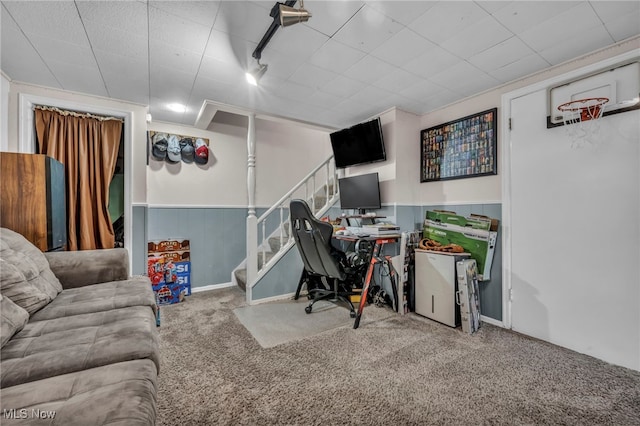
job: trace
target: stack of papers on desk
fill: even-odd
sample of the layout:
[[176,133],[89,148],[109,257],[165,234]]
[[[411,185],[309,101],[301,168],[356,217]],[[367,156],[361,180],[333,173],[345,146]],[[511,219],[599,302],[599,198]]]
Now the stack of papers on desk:
[[371,225],[364,225],[362,228],[363,232],[372,235],[378,235],[399,234],[400,232],[399,226],[391,224],[373,224]]

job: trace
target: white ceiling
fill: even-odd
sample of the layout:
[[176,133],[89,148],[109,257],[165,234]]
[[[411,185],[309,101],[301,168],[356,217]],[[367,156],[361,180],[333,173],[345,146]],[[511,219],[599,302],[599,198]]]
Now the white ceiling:
[[[154,120],[193,125],[205,100],[339,128],[349,126],[394,106],[420,115],[475,94],[598,49],[640,34],[640,1],[305,1],[304,6],[313,16],[308,22],[279,28],[263,52],[261,62],[270,66],[259,87],[248,86],[243,75],[247,67],[256,66],[251,54],[273,20],[268,14],[276,1],[1,1],[1,70],[13,80],[149,105]],[[184,114],[167,110],[168,103],[184,103],[188,109]]]

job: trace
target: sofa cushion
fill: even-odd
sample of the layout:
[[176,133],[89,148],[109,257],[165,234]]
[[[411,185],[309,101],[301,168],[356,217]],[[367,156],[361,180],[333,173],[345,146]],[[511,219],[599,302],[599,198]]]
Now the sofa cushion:
[[0,258],[0,291],[2,295],[15,303],[15,304],[24,309],[30,314],[34,313],[49,303],[51,299],[47,294],[43,292],[26,279],[23,273],[14,265]]
[[14,303],[9,298],[4,297],[0,294],[0,340],[0,347],[4,346],[7,341],[18,332],[23,329],[29,318],[28,312]]
[[5,415],[2,421],[2,425],[53,424],[72,426],[98,425],[123,426],[154,425],[156,420],[156,403],[157,373],[153,362],[146,360],[138,360],[113,364],[18,385],[0,390],[0,408],[3,413],[12,412],[21,413],[21,409],[31,417],[33,409],[42,412],[55,412],[54,419],[49,421],[34,418],[20,419],[10,419]]
[[127,280],[116,281],[63,290],[53,301],[39,311],[32,315],[31,321],[37,321],[73,315],[98,312],[131,306],[148,306],[155,309],[156,305],[155,297],[148,277],[133,277]]
[[159,347],[155,320],[155,316],[149,307],[140,307],[144,309],[118,309],[102,314],[100,320],[92,320],[89,314],[38,322],[50,322],[50,326],[42,324],[29,325],[6,344],[2,349],[2,358],[0,366],[1,388],[114,363],[138,359],[151,359],[159,369]]

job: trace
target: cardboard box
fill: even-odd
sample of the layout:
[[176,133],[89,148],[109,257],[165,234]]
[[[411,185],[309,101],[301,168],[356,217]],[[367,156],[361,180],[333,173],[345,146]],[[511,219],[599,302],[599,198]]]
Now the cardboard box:
[[169,258],[162,256],[152,256],[148,258],[148,275],[151,281],[153,290],[156,294],[157,304],[162,305],[176,303],[183,301],[184,297],[191,294],[190,274],[191,262],[173,262]]
[[190,240],[160,240],[158,241],[148,241],[148,253],[157,252],[182,251],[190,251]]
[[464,217],[457,215],[453,212],[439,211],[427,211],[422,237],[431,239],[445,245],[453,243],[461,246],[476,260],[479,273],[477,278],[481,281],[490,280],[490,273],[497,237],[498,220],[481,216]]
[[148,257],[159,257],[164,259],[167,261],[177,262],[181,262],[190,261],[190,251],[169,251],[167,252],[152,252],[148,253]]
[[158,305],[165,305],[177,303],[184,301],[184,297],[189,295],[189,291],[186,286],[179,284],[168,284],[162,283],[151,287],[156,295],[156,300]]

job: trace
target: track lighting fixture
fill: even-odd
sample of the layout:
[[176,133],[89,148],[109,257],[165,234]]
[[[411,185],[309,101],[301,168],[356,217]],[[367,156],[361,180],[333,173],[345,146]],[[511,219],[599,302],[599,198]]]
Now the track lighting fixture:
[[254,86],[257,86],[260,79],[265,73],[267,71],[268,65],[266,64],[261,64],[258,60],[258,67],[251,71],[246,73],[245,75],[248,82],[250,84]]
[[303,0],[300,0],[300,8],[298,9],[288,6],[284,4],[279,4],[279,17],[280,25],[284,27],[292,25],[297,23],[304,22],[308,21],[312,15],[304,8]]
[[307,22],[312,15],[308,11],[304,9],[304,5],[302,0],[300,1],[301,7],[298,9],[293,8],[297,0],[288,0],[283,3],[276,2],[270,12],[270,16],[274,19],[258,44],[252,55],[255,59],[260,60],[262,51],[280,26],[289,26],[299,22]]

